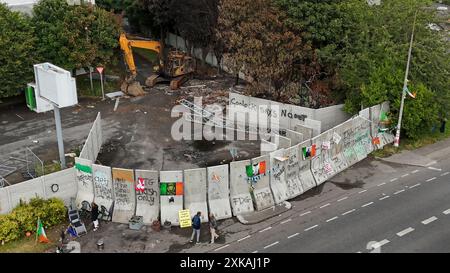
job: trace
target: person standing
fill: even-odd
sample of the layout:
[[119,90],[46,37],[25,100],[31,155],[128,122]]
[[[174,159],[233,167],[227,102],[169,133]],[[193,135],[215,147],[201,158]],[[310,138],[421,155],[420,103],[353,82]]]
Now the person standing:
[[217,222],[213,213],[210,213],[209,216],[209,223],[211,238],[210,244],[213,244],[214,242],[219,236],[216,232],[217,228]]
[[99,214],[98,205],[96,203],[92,202],[91,219],[94,225],[94,227],[93,231],[95,231],[97,230],[99,225],[98,218]]
[[192,233],[190,242],[193,242],[194,237],[196,234],[197,240],[196,244],[200,244],[199,240],[200,236],[201,220],[201,213],[199,210],[196,215],[192,218],[192,223],[193,231]]

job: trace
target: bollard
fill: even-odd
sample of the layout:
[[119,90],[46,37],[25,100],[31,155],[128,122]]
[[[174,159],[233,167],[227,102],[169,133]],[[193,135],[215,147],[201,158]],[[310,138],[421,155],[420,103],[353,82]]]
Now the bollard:
[[100,250],[104,250],[104,241],[103,239],[99,239],[96,244],[97,244],[97,249]]

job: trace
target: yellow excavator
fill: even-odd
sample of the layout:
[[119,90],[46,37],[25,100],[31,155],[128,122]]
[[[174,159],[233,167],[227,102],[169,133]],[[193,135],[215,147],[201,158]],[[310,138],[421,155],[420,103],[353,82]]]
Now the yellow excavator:
[[160,82],[170,82],[170,86],[172,90],[178,89],[184,82],[188,80],[188,76],[195,71],[195,64],[193,58],[188,56],[184,53],[179,51],[173,50],[169,52],[167,57],[164,62],[162,56],[164,52],[159,41],[128,39],[123,32],[118,40],[121,48],[124,53],[124,57],[131,75],[128,76],[122,84],[121,89],[124,93],[135,96],[139,96],[145,94],[139,82],[136,81],[137,71],[134,60],[132,47],[152,50],[158,54],[159,58],[159,64],[154,69],[156,73],[147,78],[144,85],[151,87]]

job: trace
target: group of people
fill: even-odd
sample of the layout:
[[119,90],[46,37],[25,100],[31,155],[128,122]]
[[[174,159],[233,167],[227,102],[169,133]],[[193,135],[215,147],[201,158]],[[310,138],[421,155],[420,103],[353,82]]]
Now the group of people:
[[[192,219],[192,226],[193,230],[190,241],[192,243],[194,239],[195,234],[197,239],[196,244],[200,244],[200,239],[201,219],[201,212],[199,211]],[[213,242],[220,236],[216,233],[217,229],[217,221],[213,213],[209,213],[209,226],[211,238],[210,243],[211,244],[215,243]]]

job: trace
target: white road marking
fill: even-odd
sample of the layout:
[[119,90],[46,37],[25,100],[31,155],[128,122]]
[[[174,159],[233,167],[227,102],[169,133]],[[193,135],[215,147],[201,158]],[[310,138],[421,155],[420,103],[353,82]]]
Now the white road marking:
[[427,168],[431,170],[442,171],[442,169],[432,167],[429,167]]
[[379,200],[383,200],[389,198],[391,196],[386,195],[388,196],[385,196],[379,199]]
[[405,174],[401,176],[402,178],[408,176],[410,174],[408,173]]
[[363,253],[361,251],[357,251],[359,252],[355,252],[358,253]]
[[311,211],[307,211],[307,212],[300,214],[300,216],[303,216],[308,214],[312,212]]
[[432,177],[434,178],[427,179],[426,182],[428,182],[432,181],[436,179],[436,177]]
[[289,239],[290,239],[300,234],[298,233],[294,233],[296,234],[293,234],[287,237]]
[[251,237],[249,234],[248,236],[246,236],[242,238],[237,241],[238,242],[242,241]]
[[392,182],[393,182],[397,180],[399,178],[394,178],[389,181]]
[[446,209],[448,210],[443,211],[443,214],[448,215],[446,214],[450,214],[450,209]]
[[410,173],[414,174],[420,171],[417,169],[413,171]]
[[279,241],[277,241],[273,243],[264,247],[264,249],[266,249],[275,245],[279,243]]
[[423,221],[422,220],[422,224],[426,225],[438,219],[436,218],[438,217],[433,216],[429,218]]
[[273,227],[270,226],[264,229],[259,231],[260,233],[271,229]]
[[409,187],[410,189],[418,186],[422,184],[418,183],[414,185]]
[[446,172],[440,175],[441,176],[445,176],[449,174],[450,172]]
[[218,251],[225,248],[229,246],[229,244],[225,245],[214,250],[214,251]]
[[337,200],[337,202],[344,201],[342,200],[348,199],[347,195],[346,197],[344,197],[340,199]]
[[357,193],[359,193],[360,194],[366,192],[368,190],[363,190]]
[[319,226],[317,224],[315,225],[304,230],[304,231],[308,231],[317,227]]
[[371,202],[367,203],[361,206],[361,207],[365,207],[370,205],[374,203],[375,202]]
[[384,245],[390,242],[389,240],[385,239],[383,240],[373,244],[372,247],[375,248],[379,248]]
[[401,237],[415,230],[411,227],[410,227],[408,228],[407,228],[397,233],[397,236]]
[[257,249],[256,251],[251,252],[253,253],[258,253]]
[[319,208],[324,208],[330,205],[330,203],[328,203],[324,205]]
[[331,218],[325,221],[328,222],[332,221],[338,218],[336,215],[335,217]]
[[384,182],[379,184],[376,186],[381,186],[386,184],[386,182]]
[[353,210],[350,210],[342,214],[343,215],[345,215],[353,212],[357,210],[355,209],[351,209]]
[[395,192],[393,193],[396,194],[406,191],[403,189]]
[[293,219],[290,218],[286,220],[281,222],[280,224],[284,224],[291,221]]

